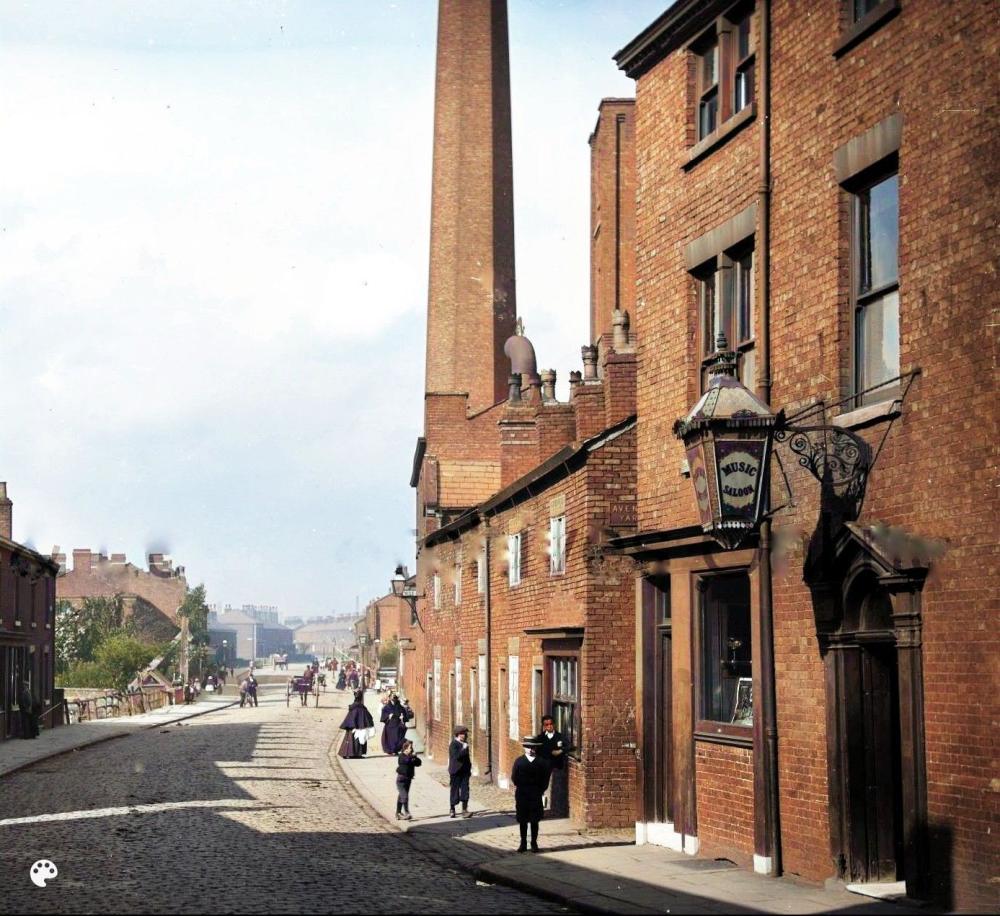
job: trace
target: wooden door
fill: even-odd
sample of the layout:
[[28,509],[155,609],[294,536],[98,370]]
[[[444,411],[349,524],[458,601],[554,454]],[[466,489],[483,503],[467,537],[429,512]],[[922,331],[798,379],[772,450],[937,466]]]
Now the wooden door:
[[873,644],[861,648],[862,718],[864,739],[865,861],[866,881],[896,881],[899,863],[901,806],[897,669],[894,645],[889,644]]
[[656,707],[652,712],[657,718],[658,741],[657,746],[657,820],[664,822],[673,822],[673,788],[672,691],[672,633],[670,629],[660,627],[657,659],[657,668],[659,674]]

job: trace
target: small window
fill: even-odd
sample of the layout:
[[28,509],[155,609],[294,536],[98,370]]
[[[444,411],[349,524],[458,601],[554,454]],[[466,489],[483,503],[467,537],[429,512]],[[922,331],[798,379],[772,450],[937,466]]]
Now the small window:
[[462,589],[462,564],[460,560],[456,562],[454,569],[454,602],[455,606],[459,606],[461,603]]
[[508,565],[509,586],[515,586],[521,583],[521,533],[508,536]]
[[440,609],[441,605],[441,580],[439,575],[435,574],[432,581],[433,587],[433,604],[435,609]]
[[574,749],[579,746],[578,710],[579,704],[579,662],[577,656],[550,656],[549,667],[551,698],[550,707],[556,730],[562,733],[569,746]]
[[486,563],[485,550],[477,560],[477,588],[479,594],[484,594],[486,590]]
[[485,654],[480,654],[478,657],[477,675],[478,679],[478,715],[479,729],[486,731],[488,723],[488,710],[487,701],[488,697],[487,682],[487,667]]
[[508,698],[509,738],[514,741],[519,741],[521,737],[519,726],[519,696],[520,692],[519,671],[519,656],[511,654],[508,658]]
[[744,3],[736,5],[715,21],[710,29],[692,45],[691,49],[695,56],[695,70],[696,140],[702,141],[724,126],[728,120],[751,105],[754,99],[755,65],[755,52],[753,34],[753,5]]
[[462,689],[462,660],[460,656],[456,655],[454,662],[454,724],[459,724],[463,722],[464,716]]
[[440,658],[435,658],[433,662],[433,709],[434,719],[440,721],[441,717],[441,673],[442,667]]
[[700,631],[700,683],[699,716],[714,731],[724,731],[716,723],[741,728],[752,726],[753,718],[750,587],[748,574],[740,573],[733,575],[716,575],[708,578],[701,596]]
[[897,378],[900,371],[899,305],[898,284],[898,175],[892,174],[853,193],[852,208],[854,281],[852,285],[855,349],[855,390],[859,406],[889,399],[898,392]]
[[565,516],[550,518],[550,571],[552,575],[565,573]]

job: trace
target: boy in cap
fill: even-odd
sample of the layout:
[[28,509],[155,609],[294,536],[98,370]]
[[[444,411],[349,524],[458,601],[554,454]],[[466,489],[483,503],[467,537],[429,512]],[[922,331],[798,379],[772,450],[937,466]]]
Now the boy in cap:
[[538,841],[539,824],[543,816],[543,795],[548,786],[551,772],[551,768],[547,761],[541,758],[538,752],[542,742],[528,735],[521,742],[526,752],[514,762],[510,780],[515,785],[515,797],[516,817],[520,831],[520,845],[517,852],[527,852],[527,833],[529,825],[531,829],[531,852],[538,852]]
[[467,818],[473,815],[468,811],[469,791],[469,782],[471,774],[471,768],[470,750],[467,739],[469,730],[464,726],[457,726],[454,731],[454,736],[449,746],[449,760],[448,769],[450,780],[450,817],[456,817],[456,806],[461,800],[462,808],[462,816]]

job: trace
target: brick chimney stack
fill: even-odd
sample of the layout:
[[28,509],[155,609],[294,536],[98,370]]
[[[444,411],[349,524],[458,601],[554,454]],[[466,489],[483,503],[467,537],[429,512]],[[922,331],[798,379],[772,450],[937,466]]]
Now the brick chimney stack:
[[506,399],[509,366],[503,352],[504,342],[513,334],[516,318],[507,0],[440,0],[438,21],[426,377],[426,393],[468,393],[468,410],[476,412]]
[[0,536],[12,540],[12,502],[7,496],[7,482],[0,482]]

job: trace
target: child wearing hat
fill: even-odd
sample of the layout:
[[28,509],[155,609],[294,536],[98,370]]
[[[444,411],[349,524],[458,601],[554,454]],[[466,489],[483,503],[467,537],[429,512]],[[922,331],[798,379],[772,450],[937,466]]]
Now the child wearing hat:
[[538,852],[538,840],[539,824],[543,816],[543,795],[548,787],[551,769],[547,761],[540,757],[538,752],[542,742],[531,736],[527,736],[521,741],[525,753],[514,762],[510,780],[515,785],[515,799],[516,817],[520,831],[520,845],[517,852],[527,852],[527,827],[531,827],[531,852]]

